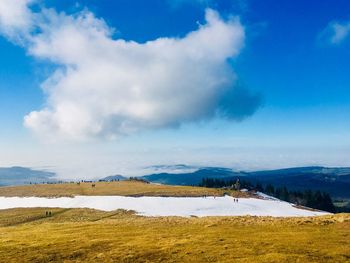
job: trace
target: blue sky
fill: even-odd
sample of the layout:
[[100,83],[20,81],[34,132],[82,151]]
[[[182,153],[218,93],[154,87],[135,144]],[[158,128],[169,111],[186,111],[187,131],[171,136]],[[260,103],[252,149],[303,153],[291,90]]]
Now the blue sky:
[[[206,95],[194,90],[202,78],[185,77],[187,88],[179,91],[176,86],[170,85],[166,96],[157,98],[158,93],[147,92],[140,86],[142,97],[150,97],[146,108],[156,101],[156,112],[169,110],[169,114],[145,115],[138,119],[139,114],[143,114],[144,104],[136,104],[143,113],[133,111],[128,108],[112,116],[98,115],[92,117],[88,114],[101,110],[101,105],[82,103],[83,117],[101,119],[105,118],[103,127],[97,131],[89,126],[80,126],[73,130],[66,128],[56,133],[56,127],[61,127],[73,113],[57,117],[56,112],[73,99],[64,97],[68,91],[61,87],[70,80],[67,76],[63,77],[61,86],[51,84],[45,93],[42,89],[43,83],[56,72],[64,74],[71,65],[69,54],[52,54],[38,49],[25,34],[39,39],[36,30],[24,33],[5,21],[0,12],[0,100],[0,166],[21,165],[39,167],[49,166],[60,172],[62,177],[76,177],[78,170],[89,170],[88,178],[112,173],[137,174],[143,166],[164,163],[168,164],[183,163],[199,165],[221,165],[239,169],[254,169],[306,165],[350,166],[350,124],[349,120],[350,104],[350,4],[345,0],[330,1],[222,0],[154,0],[150,1],[132,0],[53,1],[47,0],[29,5],[31,13],[40,14],[43,9],[51,8],[57,13],[64,12],[66,17],[70,16],[75,24],[78,14],[88,12],[96,17],[95,21],[105,21],[105,26],[97,25],[99,29],[105,28],[110,36],[104,36],[106,41],[122,39],[128,43],[135,40],[143,49],[147,42],[163,43],[168,54],[175,54],[169,63],[174,63],[171,73],[188,60],[191,70],[200,64],[203,76],[210,76],[213,82],[227,78],[219,89],[242,90],[243,93],[211,91]],[[209,23],[205,11],[212,10],[220,18],[213,18],[227,33],[215,35],[210,31],[202,41],[215,43],[209,49],[208,58],[213,47],[213,56],[228,47],[223,42],[235,47],[236,51],[228,48],[221,61],[205,58],[198,64],[182,54],[181,49],[172,50],[173,45],[164,44],[161,39],[170,39],[177,44],[188,37],[189,32],[198,32]],[[150,59],[163,60],[162,47],[143,51],[136,50],[130,45],[124,59],[130,59],[128,52],[132,53],[132,63],[139,59],[134,55],[143,52],[140,61]],[[141,69],[128,77],[135,80],[148,71]],[[115,104],[123,104],[127,95],[115,96]],[[177,79],[188,72],[179,70],[176,78],[168,72],[164,75]],[[82,63],[76,68],[90,68],[91,62]],[[95,76],[96,67],[91,75],[91,82],[104,76]],[[91,92],[99,93],[105,84],[102,80],[100,89],[91,88]],[[58,31],[57,26],[51,21],[48,25]],[[235,33],[231,40],[225,36],[231,32]],[[50,47],[56,47],[56,43],[51,38]],[[119,69],[119,60],[115,59],[114,66]],[[42,25],[35,25],[39,31],[44,31]],[[166,68],[169,64],[159,64],[160,68]],[[87,162],[95,168],[85,168]],[[158,86],[150,86],[150,90],[154,91]],[[117,78],[111,87],[119,84]],[[155,70],[154,79],[160,77]],[[130,100],[126,105],[133,105],[134,101]],[[17,37],[23,38],[24,43],[18,41]],[[122,90],[130,88],[126,83]],[[51,121],[55,118],[60,119],[56,123]],[[159,99],[165,103],[158,105]]]

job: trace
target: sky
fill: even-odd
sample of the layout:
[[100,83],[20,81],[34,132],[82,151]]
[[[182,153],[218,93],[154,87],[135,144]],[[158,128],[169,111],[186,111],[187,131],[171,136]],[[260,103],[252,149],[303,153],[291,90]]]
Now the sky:
[[115,1],[99,0],[0,0],[0,166],[4,167],[17,165],[52,170],[63,178],[96,178],[114,174],[139,175],[149,171],[145,168],[154,165],[186,164],[196,166],[222,166],[240,170],[270,169],[304,165],[350,166],[350,73],[350,5],[347,0],[304,1],[270,0],[119,0]]

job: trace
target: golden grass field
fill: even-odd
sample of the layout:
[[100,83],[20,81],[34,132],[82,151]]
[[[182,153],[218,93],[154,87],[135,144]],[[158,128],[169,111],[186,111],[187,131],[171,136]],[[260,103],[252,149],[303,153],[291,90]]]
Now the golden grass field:
[[329,216],[306,218],[237,217],[222,217],[188,218],[168,217],[148,218],[135,215],[131,212],[122,211],[106,212],[84,209],[49,209],[53,212],[51,217],[46,217],[45,209],[33,208],[35,209],[13,209],[0,211],[0,262],[184,262],[333,262],[350,262],[350,214],[341,214]]
[[[157,217],[145,217],[139,216],[130,211],[119,210],[111,212],[83,209],[68,209],[22,208],[19,209],[0,210],[0,262],[141,262],[286,262],[350,262],[350,214],[342,214],[318,217],[300,218],[245,217],[207,217],[203,218]],[[91,188],[91,183],[69,184],[36,185],[0,188],[0,196],[40,196],[51,197],[80,195],[181,196],[223,195],[225,190],[148,184],[140,182],[126,181],[109,183],[103,182],[97,183],[95,188]],[[231,195],[243,197],[248,194],[230,190]],[[46,216],[46,211],[51,211],[53,216]]]
[[32,196],[41,197],[59,197],[80,195],[97,196],[109,195],[130,196],[171,196],[180,197],[184,196],[189,197],[194,197],[207,195],[214,196],[222,196],[225,192],[229,192],[232,195],[238,197],[246,197],[247,194],[243,192],[218,189],[186,186],[176,186],[152,184],[136,181],[120,181],[118,182],[101,182],[93,183],[97,186],[93,188],[91,183],[80,183],[79,185],[75,183],[49,184],[43,184],[6,187],[0,187],[0,196],[13,197],[13,196],[26,197]]

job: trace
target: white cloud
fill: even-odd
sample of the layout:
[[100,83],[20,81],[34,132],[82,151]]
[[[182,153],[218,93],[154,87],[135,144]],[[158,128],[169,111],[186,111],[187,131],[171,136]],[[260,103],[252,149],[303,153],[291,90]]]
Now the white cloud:
[[321,36],[326,38],[329,43],[335,45],[342,43],[348,36],[350,32],[350,22],[344,23],[335,22],[331,22],[322,33]]
[[[50,9],[43,9],[38,13],[29,13],[24,0],[7,0],[0,6],[0,20],[8,32],[17,32],[18,37],[25,38],[28,51],[32,56],[51,61],[58,65],[58,69],[42,86],[47,96],[46,106],[40,110],[29,113],[25,118],[25,126],[42,136],[50,136],[77,139],[93,137],[102,137],[111,138],[141,130],[175,126],[185,122],[197,121],[213,117],[217,114],[220,102],[234,87],[236,77],[228,60],[237,56],[243,46],[245,37],[244,28],[236,17],[224,21],[218,13],[210,9],[206,10],[206,23],[193,32],[188,33],[184,38],[161,38],[142,44],[121,39],[113,39],[113,30],[101,19],[96,18],[92,13],[86,10],[77,14],[69,15]],[[12,12],[21,19],[16,21],[7,11]],[[32,22],[36,22],[33,30]]]
[[333,44],[337,44],[341,42],[346,39],[350,31],[350,23],[342,25],[342,24],[337,23],[333,23],[332,25],[334,32],[333,37],[332,35],[331,41]]
[[19,41],[18,37],[26,32],[31,28],[32,24],[32,19],[34,15],[29,8],[28,5],[35,1],[32,0],[0,0],[0,32],[5,35],[9,38],[14,41]]

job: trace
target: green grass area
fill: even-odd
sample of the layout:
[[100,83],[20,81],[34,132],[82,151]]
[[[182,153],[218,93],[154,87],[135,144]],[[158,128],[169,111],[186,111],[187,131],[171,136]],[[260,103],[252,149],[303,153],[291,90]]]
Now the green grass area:
[[49,209],[13,209],[0,211],[0,262],[165,262],[350,262],[350,214],[341,214],[329,216],[306,218],[239,217],[217,217],[195,218],[163,217],[142,217],[129,212],[120,210],[111,212],[106,212],[84,209],[50,209],[52,216],[48,218],[45,213]]

